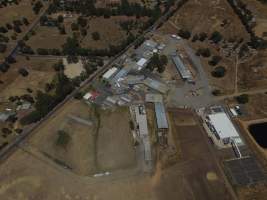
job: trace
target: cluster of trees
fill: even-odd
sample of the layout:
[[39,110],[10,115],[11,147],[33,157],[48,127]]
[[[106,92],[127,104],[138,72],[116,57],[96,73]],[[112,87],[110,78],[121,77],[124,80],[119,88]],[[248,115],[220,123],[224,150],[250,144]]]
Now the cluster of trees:
[[64,10],[68,12],[74,12],[79,13],[85,16],[102,16],[106,17],[122,15],[133,16],[139,17],[146,16],[154,18],[158,18],[161,14],[161,12],[158,6],[157,5],[155,9],[152,9],[144,7],[137,3],[130,3],[126,0],[122,0],[120,4],[116,7],[110,8],[96,8],[95,6],[95,2],[93,1],[84,0],[72,1],[64,2],[64,7],[60,1],[61,0],[54,0],[54,1],[50,6],[48,12],[49,13],[53,13],[55,12]]
[[266,49],[267,47],[267,41],[260,37],[256,36],[253,30],[254,25],[253,20],[254,17],[251,11],[248,9],[246,4],[239,0],[228,0],[229,3],[232,7],[235,12],[239,17],[246,29],[249,34],[250,34],[251,38],[250,42],[248,42],[248,45],[255,49]]
[[25,125],[28,124],[34,123],[38,121],[48,114],[48,112],[52,110],[57,104],[64,100],[65,97],[73,91],[74,87],[72,81],[65,76],[63,72],[59,72],[57,75],[55,86],[54,85],[55,89],[54,95],[48,94],[38,90],[37,95],[35,101],[35,110],[28,115],[24,117],[21,119],[21,123]]
[[53,49],[55,48],[51,49],[39,48],[37,49],[36,50],[37,54],[42,55],[61,55],[62,54],[60,50],[58,49]]
[[33,11],[35,14],[39,14],[39,13],[43,6],[43,3],[40,1],[36,1],[38,2],[34,3],[33,8],[32,6]]
[[165,70],[165,68],[168,62],[168,59],[166,55],[159,55],[158,53],[154,53],[147,66],[148,69],[152,71],[156,69],[159,73],[163,73]]
[[7,33],[8,31],[13,29],[15,31],[13,32],[20,33],[22,32],[21,27],[23,25],[24,25],[28,26],[29,24],[29,22],[27,18],[25,17],[24,16],[21,20],[19,19],[15,20],[14,19],[12,23],[6,23],[5,26],[1,26],[0,29],[0,33]]

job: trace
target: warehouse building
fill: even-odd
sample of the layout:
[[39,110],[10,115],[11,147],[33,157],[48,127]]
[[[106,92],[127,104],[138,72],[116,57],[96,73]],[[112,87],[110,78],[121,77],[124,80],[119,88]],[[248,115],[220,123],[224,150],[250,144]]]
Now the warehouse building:
[[193,82],[193,78],[191,72],[185,65],[179,56],[175,53],[171,55],[172,59],[173,62],[175,66],[182,78],[183,79],[189,82]]
[[206,123],[212,133],[222,144],[226,145],[234,143],[235,144],[239,146],[244,144],[243,143],[243,142],[238,133],[238,132],[235,127],[231,120],[230,120],[228,116],[224,111],[219,111],[221,112],[210,113],[212,114],[207,115],[206,119]]

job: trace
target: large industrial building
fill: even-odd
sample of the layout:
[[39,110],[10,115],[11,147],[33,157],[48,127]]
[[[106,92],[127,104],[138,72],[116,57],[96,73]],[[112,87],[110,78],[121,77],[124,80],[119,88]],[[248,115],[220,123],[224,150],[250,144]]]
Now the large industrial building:
[[210,131],[217,139],[219,141],[223,144],[226,145],[234,143],[234,144],[239,146],[244,144],[243,143],[243,142],[239,135],[238,131],[237,130],[227,114],[225,112],[223,109],[218,109],[217,111],[207,115],[205,120],[208,127]]

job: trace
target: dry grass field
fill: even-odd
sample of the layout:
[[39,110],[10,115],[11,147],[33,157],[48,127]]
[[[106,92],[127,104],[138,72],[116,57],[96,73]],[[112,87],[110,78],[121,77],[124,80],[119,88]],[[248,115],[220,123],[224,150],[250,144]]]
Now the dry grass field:
[[1,8],[0,9],[1,14],[0,17],[0,24],[1,26],[7,24],[5,23],[10,23],[14,20],[21,19],[22,17],[26,17],[29,21],[30,22],[34,20],[36,16],[32,10],[31,1],[32,0],[21,0],[18,5],[14,4]]
[[[98,18],[93,18],[89,20],[89,29],[86,31],[88,32],[86,37],[84,38],[83,38],[81,46],[87,48],[97,49],[101,49],[108,48],[110,44],[111,45],[116,45],[120,44],[122,40],[126,38],[126,34],[125,33],[121,28],[119,24],[119,22],[124,18],[122,17],[111,17],[107,19],[102,17],[96,17]],[[100,35],[100,40],[93,40],[91,34],[94,32],[98,32]]]
[[267,82],[267,51],[259,51],[258,54],[252,57],[247,61],[245,63],[241,63],[238,68],[238,85],[240,90],[242,91],[242,90],[266,88]]
[[[65,43],[67,37],[72,37],[71,24],[76,21],[78,16],[76,15],[72,15],[72,17],[66,18],[64,20],[64,24],[66,32],[64,35],[60,34],[59,29],[56,27],[41,26],[39,25],[35,27],[35,29],[36,35],[30,37],[30,38],[27,42],[28,46],[29,45],[35,50],[38,48],[42,48],[53,49],[51,48],[61,49],[63,44]],[[57,16],[52,15],[51,17],[55,19],[56,19]],[[64,13],[59,13],[62,14]]]
[[[89,108],[89,106],[82,102],[76,101],[72,101],[67,104],[61,109],[52,117],[47,121],[33,133],[33,137],[30,139],[29,143],[33,150],[43,153],[52,159],[58,160],[60,161],[72,169],[76,174],[86,175],[90,174],[95,173],[96,169],[95,160],[95,148],[96,126],[96,120],[94,116],[93,110]],[[61,129],[66,132],[71,136],[70,142],[66,148],[56,145],[58,133]],[[91,121],[92,125],[90,126],[86,124],[73,120],[72,117],[77,117],[84,120]]]
[[127,106],[126,107],[118,108],[114,111],[100,111],[100,127],[98,132],[97,141],[97,165],[100,171],[106,171],[118,169],[122,169],[134,167],[136,162],[134,146],[133,145],[133,141],[130,129],[130,114]]
[[32,50],[36,50],[38,48],[42,48],[53,49],[51,48],[61,49],[63,44],[64,44],[68,35],[61,35],[57,27],[38,26],[35,29],[36,35],[30,37],[30,38],[26,43],[34,49]]
[[[33,137],[29,141],[31,152],[37,152],[42,153],[52,160],[58,161],[71,168],[72,172],[77,174],[86,176],[101,172],[110,171],[135,167],[136,162],[135,155],[135,151],[133,146],[132,137],[129,126],[129,113],[127,108],[121,108],[115,111],[95,111],[95,109],[82,102],[73,100],[67,104],[33,133]],[[66,148],[56,145],[59,130],[67,132],[70,135],[71,139]],[[116,126],[114,126],[114,122],[116,122]]]
[[[38,90],[43,90],[46,83],[50,82],[54,78],[55,72],[52,67],[54,63],[59,61],[55,59],[49,59],[31,58],[30,60],[26,60],[25,57],[17,56],[17,62],[13,64],[8,71],[8,72],[0,74],[0,80],[4,82],[0,86],[0,95],[1,101],[5,101],[11,96],[18,95],[22,95],[26,93],[26,88],[31,88],[35,92]],[[18,72],[18,70],[23,67],[30,73],[27,77],[22,77]]]

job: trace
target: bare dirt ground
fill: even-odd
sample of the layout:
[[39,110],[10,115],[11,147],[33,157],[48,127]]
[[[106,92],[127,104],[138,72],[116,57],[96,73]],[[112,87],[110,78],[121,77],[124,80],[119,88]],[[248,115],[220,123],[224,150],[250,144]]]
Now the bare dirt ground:
[[[11,96],[18,95],[22,95],[28,92],[25,90],[30,87],[34,92],[34,93],[38,90],[43,90],[46,83],[50,82],[56,73],[52,67],[54,63],[55,63],[59,60],[55,59],[46,59],[48,60],[43,59],[33,58],[30,60],[26,60],[25,57],[17,56],[17,62],[13,64],[8,71],[8,72],[0,74],[0,80],[3,81],[3,84],[0,84],[0,89],[1,93],[0,95],[1,101],[5,101]],[[22,77],[18,72],[19,68],[25,68],[30,74],[26,77]]]
[[[164,178],[158,186],[158,192],[162,199],[171,199],[175,196],[184,199],[201,199],[205,200],[212,199],[232,199],[225,186],[225,184],[220,171],[207,146],[206,139],[196,120],[193,124],[194,118],[192,114],[190,119],[190,112],[185,112],[187,117],[185,125],[183,120],[175,121],[177,116],[179,120],[184,113],[173,109],[170,113],[171,120],[174,127],[172,127],[173,133],[173,137],[181,154],[179,161],[174,165],[166,169],[163,173]],[[179,184],[179,190],[177,187]]]
[[97,141],[97,164],[100,171],[106,171],[118,169],[122,169],[134,167],[136,162],[135,153],[132,136],[130,129],[130,115],[128,107],[117,108],[115,111],[100,111],[100,127],[98,132]]

